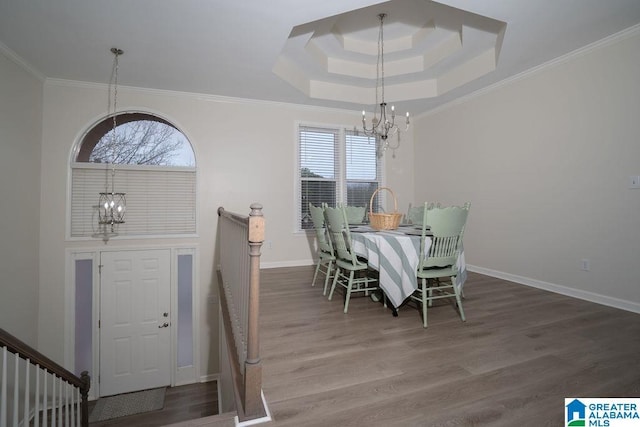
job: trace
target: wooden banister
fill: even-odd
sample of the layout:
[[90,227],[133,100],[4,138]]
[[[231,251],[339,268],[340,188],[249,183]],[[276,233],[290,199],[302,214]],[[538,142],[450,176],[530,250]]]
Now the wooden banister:
[[267,415],[262,399],[262,368],[259,350],[259,304],[260,282],[260,250],[264,241],[265,223],[261,204],[253,203],[248,217],[227,211],[223,207],[218,208],[220,240],[220,265],[218,269],[218,281],[223,323],[234,386],[234,392],[238,416],[241,421],[263,418]]
[[81,424],[83,427],[88,426],[88,394],[90,387],[90,378],[87,371],[82,372],[80,378],[32,347],[0,328],[0,347],[6,347],[9,352],[16,354],[22,359],[27,360],[32,364],[37,365],[68,383],[79,389],[81,397]]

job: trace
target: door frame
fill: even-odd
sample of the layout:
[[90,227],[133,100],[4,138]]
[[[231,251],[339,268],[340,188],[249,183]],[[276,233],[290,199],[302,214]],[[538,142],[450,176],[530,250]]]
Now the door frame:
[[[65,256],[66,260],[65,284],[64,363],[68,370],[74,373],[75,363],[75,328],[76,324],[75,301],[75,262],[79,260],[92,260],[92,351],[91,386],[88,399],[93,400],[101,397],[99,382],[93,377],[100,374],[100,331],[98,324],[101,304],[100,299],[100,252],[143,251],[147,250],[170,249],[170,301],[172,324],[170,331],[171,361],[170,374],[171,386],[194,383],[200,381],[200,350],[199,346],[200,322],[198,299],[200,294],[199,277],[199,252],[197,244],[185,244],[183,245],[165,245],[143,246],[115,245],[108,247],[67,248]],[[177,367],[177,329],[178,309],[177,305],[178,297],[178,275],[177,268],[179,255],[192,255],[192,344],[193,358],[192,365],[187,367]]]

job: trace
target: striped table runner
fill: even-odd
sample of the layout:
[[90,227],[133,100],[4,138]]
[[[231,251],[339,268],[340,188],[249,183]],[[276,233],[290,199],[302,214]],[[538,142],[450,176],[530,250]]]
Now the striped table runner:
[[[412,235],[407,235],[401,232],[387,231],[378,232],[350,232],[354,251],[357,255],[367,259],[368,265],[379,272],[379,284],[393,305],[396,309],[416,290],[418,286],[416,273],[420,254],[420,236]],[[458,275],[457,286],[461,291],[466,277],[466,268],[464,260],[464,253],[461,254],[458,260]],[[428,236],[425,240],[425,251],[427,253],[432,240]]]
[[[417,289],[417,278],[416,274],[420,252],[420,237],[382,231],[384,232],[356,233],[351,233],[353,248],[356,254],[367,259],[368,265],[379,272],[379,284],[391,302],[396,308]],[[425,244],[430,245],[431,240],[426,238]]]

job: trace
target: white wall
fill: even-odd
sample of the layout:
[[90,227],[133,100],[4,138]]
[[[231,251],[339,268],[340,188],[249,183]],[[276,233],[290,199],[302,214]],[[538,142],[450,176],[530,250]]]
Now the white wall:
[[38,293],[39,215],[40,175],[40,147],[42,123],[42,81],[23,69],[0,48],[0,243],[0,327],[31,345],[37,344]]
[[[514,279],[586,295],[590,292],[617,298],[612,302],[634,310],[640,305],[640,275],[635,267],[640,253],[640,190],[627,190],[627,176],[640,174],[640,83],[640,35],[636,34],[547,68],[426,117],[414,119],[415,127],[404,139],[396,159],[386,156],[387,183],[396,193],[401,211],[411,202],[437,200],[447,203],[473,202],[465,243],[468,263],[491,274],[503,274]],[[41,99],[39,82],[0,55],[0,114],[2,206],[12,220],[3,222],[2,267],[3,279],[28,285],[2,289],[1,325],[21,324],[23,338],[34,341],[37,330],[39,348],[56,361],[64,361],[64,326],[65,248],[102,247],[102,243],[64,240],[70,151],[85,130],[107,113],[107,86],[48,80]],[[159,114],[174,123],[189,137],[196,151],[199,175],[199,239],[109,241],[108,247],[168,244],[197,244],[199,251],[201,375],[218,372],[218,317],[207,306],[207,296],[217,294],[213,264],[217,206],[245,214],[253,201],[262,202],[267,222],[266,238],[272,246],[263,248],[263,263],[269,266],[309,264],[312,258],[308,237],[294,233],[296,121],[351,126],[359,120],[358,112],[323,110],[299,106],[221,100],[205,96],[122,88],[119,92],[119,109],[137,109]],[[579,271],[583,257],[591,261],[591,272]],[[31,267],[38,262],[38,227],[40,231],[39,271]],[[39,220],[32,215],[42,206]],[[37,278],[42,278],[38,297]],[[413,159],[432,159],[425,163]]]
[[[244,214],[249,214],[249,205],[256,201],[263,204],[266,221],[266,239],[271,242],[271,248],[265,245],[262,252],[262,263],[268,266],[312,264],[312,255],[307,234],[294,234],[295,208],[296,121],[352,126],[360,120],[359,112],[313,109],[306,107],[215,99],[211,97],[127,88],[119,88],[118,110],[136,109],[159,114],[177,126],[188,136],[196,152],[198,172],[198,219],[199,239],[109,241],[108,248],[116,245],[197,244],[199,249],[199,295],[201,318],[201,375],[218,373],[218,316],[207,304],[208,295],[217,295],[214,271],[214,247],[218,207]],[[65,229],[46,224],[64,224],[67,199],[66,194],[71,150],[84,131],[107,113],[107,86],[49,80],[45,83],[42,158],[41,274],[44,279],[40,291],[41,304],[39,328],[41,349],[55,360],[64,360],[64,346],[61,339],[64,316],[65,248],[100,247],[101,242],[65,241]],[[412,164],[412,141],[409,134],[404,140],[405,149],[398,151],[397,158],[388,160],[388,183],[398,190],[406,206],[413,191],[411,170]]]
[[[416,199],[452,203],[472,202],[465,240],[467,262],[491,274],[640,312],[640,190],[628,190],[628,176],[640,174],[640,30],[636,28],[614,39],[461,103],[416,120]],[[590,260],[590,271],[580,271],[582,258]],[[433,159],[424,165],[419,159]]]

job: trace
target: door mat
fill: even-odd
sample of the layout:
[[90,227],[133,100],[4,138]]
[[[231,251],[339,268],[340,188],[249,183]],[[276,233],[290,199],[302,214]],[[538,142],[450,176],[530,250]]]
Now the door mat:
[[91,423],[147,412],[158,410],[163,408],[164,404],[166,387],[124,394],[107,397],[98,399],[96,404],[89,416],[89,422]]

